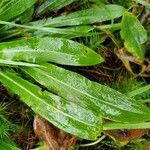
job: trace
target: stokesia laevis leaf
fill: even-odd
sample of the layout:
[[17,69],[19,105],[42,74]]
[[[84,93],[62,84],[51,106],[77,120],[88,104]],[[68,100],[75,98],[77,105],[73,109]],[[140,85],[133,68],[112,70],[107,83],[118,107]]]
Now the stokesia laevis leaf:
[[75,135],[81,138],[87,139],[90,140],[95,140],[96,138],[100,133],[102,129],[101,124],[101,118],[94,115],[91,110],[87,110],[87,109],[80,106],[71,101],[69,101],[46,91],[42,92],[40,88],[37,86],[26,80],[25,80],[11,72],[7,71],[1,71],[0,74],[0,82],[5,86],[10,89],[13,93],[18,95],[22,101],[28,105],[33,111],[49,121],[50,122],[59,128],[62,129],[67,132]]
[[88,66],[97,64],[102,62],[103,58],[98,54],[89,48],[83,45],[73,41],[65,39],[60,38],[44,37],[42,38],[31,38],[13,41],[11,42],[6,42],[0,43],[0,59],[11,61],[23,61],[32,63],[53,62],[60,64],[70,65],[79,66]]
[[144,58],[145,53],[145,49],[143,44],[147,41],[147,33],[146,31],[138,19],[132,14],[128,12],[125,12],[122,19],[121,32],[121,36],[124,40],[125,41],[124,44],[128,52],[129,52],[134,56],[139,59],[143,60]]
[[47,26],[54,27],[67,26],[82,25],[93,24],[91,23],[101,22],[114,19],[119,17],[122,16],[125,11],[125,10],[122,6],[116,5],[105,5],[105,7],[99,7],[87,9],[79,11],[65,15],[54,18],[51,18],[40,20],[33,22],[29,23],[30,25],[37,26]]
[[0,20],[6,21],[11,20],[15,18],[24,12],[35,4],[36,1],[37,3],[37,0],[10,0],[10,1],[6,3],[3,7],[0,8]]
[[42,14],[46,12],[48,10],[52,10],[50,11],[55,10],[57,10],[65,6],[70,4],[75,1],[78,1],[76,0],[47,0],[43,3],[42,3],[41,7],[40,5],[37,11],[38,14]]
[[115,121],[124,122],[141,122],[146,121],[150,119],[150,110],[137,101],[126,96],[106,86],[93,82],[82,76],[78,74],[50,64],[48,64],[41,68],[38,68],[22,67],[23,71],[24,71],[42,85],[44,86],[51,91],[66,99],[74,102],[83,107],[87,107],[87,110],[92,110],[94,114],[98,117],[101,117]]

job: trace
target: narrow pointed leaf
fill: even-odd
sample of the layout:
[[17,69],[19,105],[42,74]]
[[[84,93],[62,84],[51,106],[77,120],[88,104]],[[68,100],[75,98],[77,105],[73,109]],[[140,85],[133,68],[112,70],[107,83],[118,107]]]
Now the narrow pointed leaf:
[[[41,37],[47,35],[47,36],[63,38],[72,39],[70,38],[80,37],[87,36],[89,32],[93,30],[95,28],[92,26],[72,26],[74,27],[60,28],[52,28],[57,32],[53,33],[55,32],[51,33],[52,32],[44,32],[40,30],[34,32],[33,35],[37,37],[37,36]],[[41,28],[43,28],[42,26]]]
[[107,5],[104,7],[100,7],[92,8],[75,12],[70,14],[58,17],[51,19],[53,18],[46,19],[39,21],[37,21],[30,23],[31,25],[42,26],[50,26],[54,27],[65,26],[83,25],[90,24],[98,22],[101,22],[114,19],[114,18],[118,18],[118,17],[122,16],[125,10],[122,6],[116,5]]
[[[76,26],[65,28],[49,28],[41,27],[37,29],[37,25],[35,29],[29,29],[25,27],[24,32],[29,32],[27,33],[31,32],[32,36],[41,37],[47,36],[54,37],[65,38],[69,39],[73,38],[78,37],[88,36],[90,31],[91,31],[95,28],[92,26]],[[9,29],[11,30],[2,31],[4,32],[0,34],[2,38],[0,38],[0,40],[4,40],[5,38],[5,40],[16,36],[22,36],[22,30],[20,31],[17,30],[19,29]],[[1,24],[1,20],[0,22]]]
[[[35,33],[38,32],[39,32],[46,35],[47,34],[48,36],[48,34],[52,36],[52,35],[57,34],[62,35],[62,34],[67,36],[68,35],[73,35],[77,36],[77,37],[82,35],[94,29],[94,27],[90,26],[76,26],[65,28],[51,28],[47,27],[33,26],[22,25],[10,22],[4,21],[0,21],[0,24],[12,26],[26,29],[23,31],[26,32],[34,32],[32,31],[36,30]],[[19,33],[18,29],[16,30],[15,28],[15,30],[10,28],[10,30],[6,29],[3,28],[1,35],[2,36],[6,34],[6,35],[13,34],[13,31],[15,36],[22,33],[21,30]]]
[[42,68],[32,68],[26,67],[22,68],[25,72],[31,76],[38,82],[47,88],[51,91],[66,99],[74,102],[78,104],[83,107],[87,107],[87,109],[92,110],[94,114],[98,116],[99,117],[101,116],[108,119],[121,122],[140,122],[148,120],[150,120],[150,110],[142,105],[142,104],[106,86],[93,82],[82,76],[76,73],[71,72],[56,66],[52,65],[49,64]]
[[37,13],[39,14],[43,14],[44,13],[48,10],[53,11],[53,10],[57,10],[65,6],[70,4],[75,1],[78,1],[76,0],[46,0],[38,9]]
[[14,93],[20,96],[21,100],[34,110],[35,112],[36,113],[40,115],[52,123],[56,126],[66,131],[79,137],[91,140],[94,140],[100,134],[101,130],[101,118],[96,117],[91,111],[81,107],[70,101],[68,101],[58,96],[48,92],[42,92],[40,88],[37,86],[17,76],[13,73],[7,71],[1,72],[0,73],[0,80],[3,84],[3,85],[7,87]]
[[89,48],[83,45],[73,41],[65,39],[48,37],[43,37],[45,38],[32,38],[14,41],[12,42],[8,42],[0,43],[0,59],[12,61],[22,61],[34,63],[48,62],[48,61],[57,63],[61,64],[79,66],[85,66],[94,65],[99,63],[103,61],[103,58]]
[[124,44],[127,50],[128,51],[134,56],[139,59],[144,59],[145,50],[143,45],[147,40],[147,33],[143,26],[141,24],[139,20],[132,14],[128,12],[124,13],[122,21],[121,30],[121,36],[124,40],[125,41]]
[[11,0],[5,4],[1,9],[0,7],[0,20],[8,21],[9,20],[13,19],[24,12],[28,9],[34,5],[37,0]]
[[145,92],[150,90],[150,84],[145,86],[144,86],[132,91],[127,93],[128,96],[131,97],[135,97],[133,96],[139,95]]

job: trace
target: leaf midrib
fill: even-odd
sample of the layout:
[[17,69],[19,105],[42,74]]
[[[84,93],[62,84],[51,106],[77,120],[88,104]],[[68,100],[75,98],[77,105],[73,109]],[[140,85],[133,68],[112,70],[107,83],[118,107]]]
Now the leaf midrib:
[[9,65],[7,64],[12,65],[20,65],[34,67],[40,67],[40,65],[26,62],[20,62],[16,61],[6,60],[0,59],[0,64],[2,64],[6,65],[4,64]]
[[[107,102],[103,101],[105,100],[100,99],[96,98],[98,97],[93,97],[93,96],[89,94],[84,92],[85,91],[81,91],[63,82],[47,74],[47,73],[48,72],[44,73],[46,71],[44,71],[40,69],[39,69],[42,73],[44,76],[46,74],[47,77],[49,77],[55,81],[56,81],[74,90],[78,92],[78,93],[82,93],[82,94],[97,100],[99,101],[100,100],[100,101],[113,107],[115,107],[121,110],[129,112],[127,110],[121,109],[118,107],[116,106],[118,105],[112,105],[111,103]],[[31,73],[30,75],[32,76]],[[133,113],[135,113],[134,111]]]
[[38,97],[31,92],[25,88],[24,89],[24,85],[23,87],[20,83],[19,85],[15,80],[12,80],[12,79],[1,72],[0,74],[9,80],[16,84],[16,85],[24,90],[31,95],[37,99],[41,102],[44,103],[50,107],[54,109],[65,116],[66,116],[72,119],[82,123],[86,125],[89,125],[93,127],[97,128],[99,127],[95,126],[92,124],[87,123],[73,117],[63,112],[58,109],[57,109],[54,107],[50,105],[46,102],[41,100],[42,99]]
[[[10,52],[10,54],[14,52],[18,53],[16,52],[20,53],[23,52],[24,53],[29,52],[40,53],[38,52],[47,53],[55,53],[64,54],[70,56],[77,56],[74,54],[69,54],[62,51],[58,51],[48,50],[32,50],[34,49],[30,50],[23,50],[25,49],[18,50],[14,50],[9,49],[5,50],[0,50],[0,54],[4,54],[5,52],[8,53]],[[80,53],[80,55],[81,55],[81,54]],[[84,56],[85,56],[85,55],[84,54]]]

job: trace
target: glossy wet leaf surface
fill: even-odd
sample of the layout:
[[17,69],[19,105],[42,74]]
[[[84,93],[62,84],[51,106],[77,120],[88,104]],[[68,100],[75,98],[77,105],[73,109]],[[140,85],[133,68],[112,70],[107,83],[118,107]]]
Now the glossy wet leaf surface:
[[40,30],[35,31],[33,34],[34,36],[38,36],[41,37],[47,35],[47,36],[56,37],[66,38],[69,39],[77,37],[81,37],[86,36],[89,32],[93,30],[95,28],[92,26],[72,26],[74,27],[60,28],[53,28],[52,31],[47,28],[47,31],[44,32]]
[[30,23],[30,25],[45,26],[50,26],[54,27],[65,26],[84,25],[89,24],[100,22],[101,22],[114,19],[122,16],[125,10],[122,6],[116,5],[105,5],[105,7],[99,7],[87,9],[79,11],[62,16],[58,17],[51,19],[53,18],[45,19],[41,20]]
[[47,0],[43,3],[42,3],[40,7],[39,7],[37,12],[38,14],[42,14],[48,10],[52,10],[50,11],[54,10],[57,10],[65,6],[70,4],[75,1],[78,1],[76,0]]
[[16,40],[18,41],[0,43],[0,59],[11,61],[22,61],[34,63],[51,62],[53,62],[61,64],[79,66],[85,66],[94,65],[102,62],[103,58],[98,54],[89,48],[83,45],[73,41],[65,39],[57,38],[46,37],[42,38],[29,38],[21,40]]
[[143,61],[145,53],[145,49],[143,44],[147,41],[147,33],[143,26],[141,24],[139,20],[132,14],[128,12],[127,12],[125,13],[124,13],[122,21],[121,30],[121,36],[124,40],[125,41],[124,44],[128,52],[129,52],[134,56],[139,59],[142,59]]
[[[8,25],[17,28],[15,29],[11,29],[10,27],[10,30],[3,31],[0,36],[4,38],[2,39],[8,39],[6,38],[5,37],[5,36],[9,38],[14,37],[12,36],[17,36],[22,34],[22,30],[20,31],[18,31],[17,27],[22,28],[23,28],[24,32],[31,32],[32,34],[32,36],[36,36],[37,38],[37,36],[41,37],[45,36],[56,37],[62,38],[62,37],[66,38],[70,38],[71,36],[71,38],[76,37],[86,36],[88,32],[92,31],[94,28],[95,27],[86,25],[82,26],[76,26],[64,28],[51,28],[47,27],[33,26],[22,25],[10,22],[4,21],[0,21],[0,24],[4,25]],[[23,18],[18,18],[21,19]]]
[[40,88],[39,87],[35,85],[8,71],[1,71],[0,74],[0,80],[3,84],[5,86],[9,88],[13,93],[18,95],[22,101],[28,105],[34,112],[40,115],[59,128],[62,129],[67,132],[75,135],[79,137],[91,140],[95,140],[98,135],[100,134],[101,130],[101,118],[94,115],[91,110],[87,110],[86,107],[82,107],[78,105],[71,101],[69,101],[46,91],[42,92]]
[[21,14],[34,5],[37,0],[11,0],[4,5],[4,6],[0,8],[0,20],[2,20],[6,21],[11,20],[15,18],[19,15]]
[[71,101],[81,106],[82,107],[86,107],[88,111],[89,110],[93,110],[92,111],[97,117],[101,117],[115,121],[124,122],[140,122],[150,120],[150,110],[144,106],[140,103],[106,86],[93,82],[82,76],[76,73],[71,72],[56,66],[48,64],[44,67],[40,69],[38,68],[34,68],[24,67],[23,70],[32,77],[38,82],[47,88],[51,91],[66,99]]

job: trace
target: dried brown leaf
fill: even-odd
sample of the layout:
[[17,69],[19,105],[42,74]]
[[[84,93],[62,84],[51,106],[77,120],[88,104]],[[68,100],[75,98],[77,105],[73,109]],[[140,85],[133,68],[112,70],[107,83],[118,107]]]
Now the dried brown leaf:
[[53,125],[47,121],[43,118],[39,116],[36,116],[34,120],[34,123],[33,128],[34,126],[34,131],[37,137],[44,142],[44,143],[46,150],[66,150],[75,145],[75,144],[77,140],[77,138],[76,137],[64,132],[64,131],[61,130],[57,128]]

